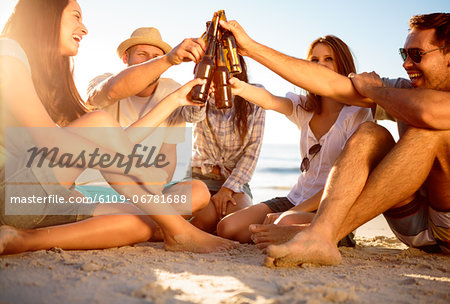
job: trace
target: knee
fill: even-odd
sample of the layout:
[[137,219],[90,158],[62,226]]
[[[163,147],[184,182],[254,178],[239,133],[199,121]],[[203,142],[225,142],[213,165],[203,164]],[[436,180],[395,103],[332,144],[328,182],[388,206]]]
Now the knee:
[[195,180],[192,180],[192,188],[193,206],[193,211],[201,210],[207,206],[210,200],[210,194],[209,190],[204,182],[197,180],[193,179]]
[[156,225],[155,227],[151,227],[151,226],[145,217],[146,216],[129,215],[127,221],[124,221],[124,223],[130,232],[128,232],[133,234],[134,238],[133,242],[135,243],[148,241],[151,238],[152,234],[156,228]]
[[235,240],[237,240],[237,237],[239,230],[233,217],[229,216],[224,218],[217,224],[217,235],[223,238]]
[[395,142],[392,136],[389,131],[385,128],[373,122],[366,122],[361,124],[355,132],[349,139],[347,143],[347,147],[348,146],[369,147],[375,145],[383,145],[387,144],[393,146]]
[[360,125],[353,135],[349,138],[342,153],[343,157],[347,156],[364,163],[367,163],[370,167],[377,163],[395,146],[395,142],[389,131],[383,127],[371,122],[367,122]]

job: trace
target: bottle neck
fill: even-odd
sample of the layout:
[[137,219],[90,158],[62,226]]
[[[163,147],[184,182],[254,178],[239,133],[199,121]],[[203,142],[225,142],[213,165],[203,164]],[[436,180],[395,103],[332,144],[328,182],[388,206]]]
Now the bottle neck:
[[216,39],[211,39],[213,40],[208,43],[207,48],[205,52],[205,55],[208,56],[214,57],[214,53],[216,48]]

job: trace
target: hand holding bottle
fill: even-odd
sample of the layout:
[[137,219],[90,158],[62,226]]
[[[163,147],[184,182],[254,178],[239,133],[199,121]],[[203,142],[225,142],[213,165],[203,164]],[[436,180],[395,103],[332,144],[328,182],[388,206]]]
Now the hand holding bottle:
[[200,38],[189,38],[185,39],[167,54],[169,62],[173,65],[177,65],[184,62],[192,61],[196,63],[200,62],[200,61],[204,54],[206,47],[205,42]]
[[220,24],[224,29],[229,30],[233,34],[237,44],[239,54],[243,56],[248,56],[249,52],[248,50],[250,50],[252,45],[256,43],[253,39],[251,39],[242,27],[238,22],[234,20],[226,22],[222,20],[220,20]]

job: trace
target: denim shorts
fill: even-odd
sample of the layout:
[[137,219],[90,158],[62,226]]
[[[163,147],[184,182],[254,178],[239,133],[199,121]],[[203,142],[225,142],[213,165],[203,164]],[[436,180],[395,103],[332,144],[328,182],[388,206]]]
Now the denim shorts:
[[274,213],[284,212],[289,210],[295,206],[295,205],[290,202],[287,198],[288,197],[276,197],[269,200],[262,202],[262,203],[267,205]]

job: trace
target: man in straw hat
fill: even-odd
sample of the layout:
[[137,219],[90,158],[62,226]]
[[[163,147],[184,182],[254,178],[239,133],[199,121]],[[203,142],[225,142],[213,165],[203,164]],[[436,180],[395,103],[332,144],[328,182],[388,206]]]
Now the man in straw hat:
[[128,126],[148,112],[167,95],[181,86],[171,79],[160,78],[161,74],[173,65],[177,65],[184,61],[191,61],[198,62],[201,58],[205,44],[202,39],[186,39],[174,48],[162,40],[160,33],[155,27],[143,27],[135,30],[130,37],[121,43],[117,49],[117,54],[128,67],[116,75],[108,73],[98,76],[91,81],[88,90],[88,105],[107,111],[114,115],[122,126]]
[[[168,95],[179,88],[180,84],[169,78],[160,78],[161,74],[173,65],[177,65],[185,61],[191,61],[198,62],[204,52],[205,44],[202,39],[186,39],[174,48],[162,40],[160,33],[155,27],[143,27],[135,30],[130,37],[121,43],[117,49],[117,54],[128,67],[116,74],[107,73],[96,77],[90,82],[88,89],[88,106],[108,112],[117,120],[122,127],[127,127],[131,125],[153,109]],[[168,175],[168,181],[171,181],[177,167],[177,144],[185,142],[185,119],[193,123],[202,119],[202,111],[195,111],[193,107],[187,106],[180,108],[174,112],[157,128],[143,141],[137,151],[143,155],[149,155],[149,151],[153,151],[151,158],[147,163],[153,163],[157,157],[163,156],[165,165],[163,168]],[[77,180],[78,188],[84,195],[91,196],[98,194],[113,195],[113,191],[97,170],[87,169]],[[182,145],[183,155],[191,155],[191,145]],[[195,193],[201,185],[193,184],[192,189],[188,189],[189,193],[183,193],[189,195]],[[192,212],[202,208],[194,198],[192,202]]]
[[[88,105],[108,112],[114,116],[122,127],[126,127],[132,124],[154,108],[165,97],[180,87],[180,84],[169,78],[160,78],[161,74],[173,65],[177,65],[185,61],[191,61],[198,62],[201,58],[205,44],[202,39],[185,39],[173,49],[170,45],[163,41],[159,31],[153,27],[143,27],[135,30],[130,37],[121,43],[117,49],[117,54],[128,67],[117,74],[108,73],[98,76],[91,81],[88,88]],[[190,121],[200,120],[200,117],[195,117],[199,111],[192,111],[190,107],[184,107],[172,114],[161,127],[171,126],[175,128],[161,128],[153,133],[145,142],[149,147],[156,147],[155,151],[168,157],[170,164],[167,168],[170,181],[175,170],[176,158],[176,145],[184,140],[184,129],[174,127],[185,127],[185,122],[183,115],[188,116]],[[79,182],[85,182],[93,181],[93,177],[87,178],[88,173],[84,173]],[[92,172],[88,175],[92,176]]]
[[343,151],[337,160],[328,178],[317,214],[309,227],[266,225],[251,225],[252,238],[258,247],[267,249],[266,266],[297,265],[304,263],[337,264],[342,260],[336,244],[342,237],[383,212],[391,228],[398,238],[407,245],[428,251],[450,253],[450,13],[435,13],[414,16],[409,20],[410,30],[400,54],[404,62],[403,66],[410,79],[391,79],[381,78],[375,73],[352,74],[346,77],[313,63],[285,55],[252,40],[236,21],[221,22],[222,26],[233,32],[238,44],[239,52],[263,64],[289,81],[315,94],[334,98],[348,104],[370,107],[376,106],[376,119],[385,117],[389,114],[399,122],[400,140],[396,144],[387,129],[370,122],[364,123],[347,142]]

